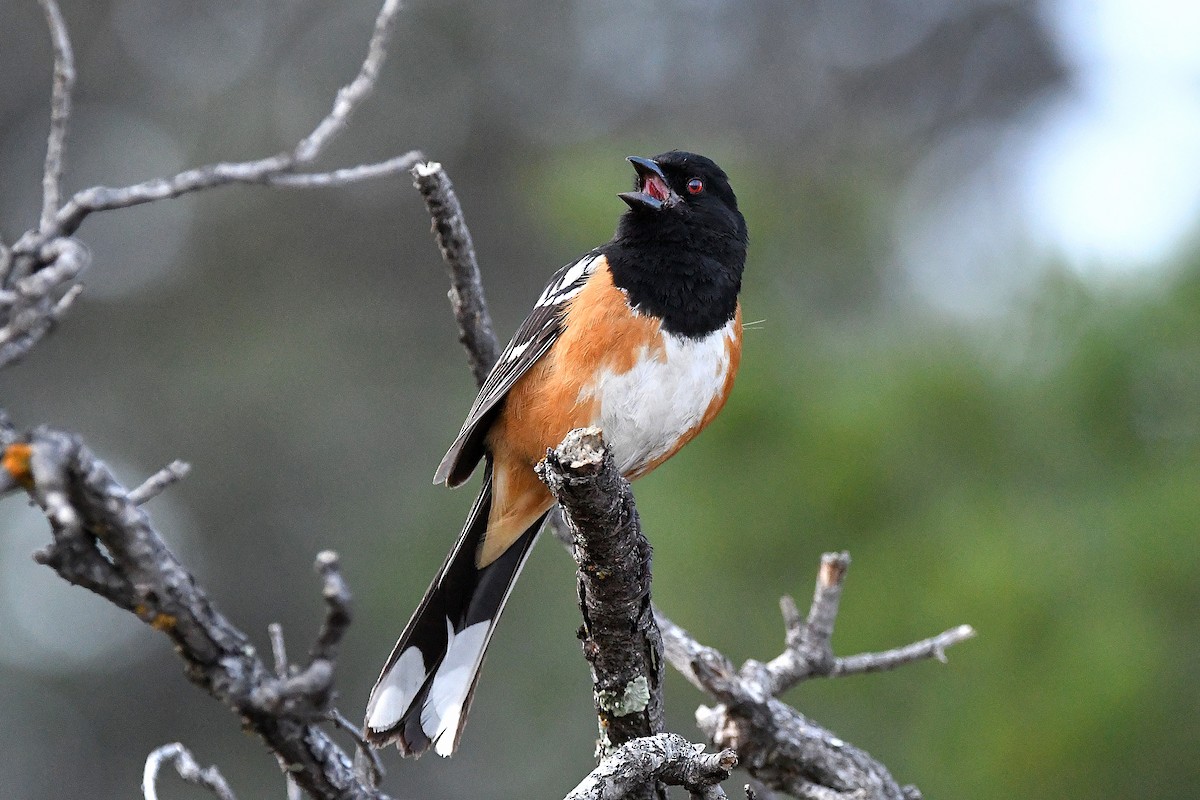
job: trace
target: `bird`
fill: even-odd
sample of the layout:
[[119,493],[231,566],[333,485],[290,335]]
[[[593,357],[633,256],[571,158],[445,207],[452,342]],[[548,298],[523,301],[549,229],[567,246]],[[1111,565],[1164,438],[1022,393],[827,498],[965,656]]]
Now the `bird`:
[[727,401],[741,360],[741,313],[739,296],[748,244],[747,226],[725,172],[708,157],[674,149],[652,158],[629,156],[635,173],[634,190],[617,194],[626,205],[613,238],[555,272],[482,385],[460,431],[436,471],[434,482],[458,487],[483,463],[483,482],[459,536],[387,660],[367,702],[364,736],[376,748],[394,742],[403,756],[418,756],[430,749],[445,757],[457,750],[486,651],[503,608],[554,501],[533,467],[574,428],[597,426],[621,473],[629,479],[640,478],[667,460],[711,422]]

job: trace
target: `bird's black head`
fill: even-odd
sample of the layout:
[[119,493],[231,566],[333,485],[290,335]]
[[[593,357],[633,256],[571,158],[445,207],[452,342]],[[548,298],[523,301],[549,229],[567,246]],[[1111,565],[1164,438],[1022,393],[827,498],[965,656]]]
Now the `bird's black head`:
[[745,221],[738,209],[737,200],[725,172],[709,158],[685,151],[673,150],[652,158],[628,157],[636,172],[635,190],[618,195],[631,207],[621,220],[621,227],[633,233],[638,229],[654,230],[657,236],[681,234],[689,230],[706,235],[721,235],[746,240]]
[[604,248],[617,285],[628,292],[631,303],[662,318],[665,329],[684,335],[701,336],[720,328],[734,316],[748,242],[747,228],[726,173],[708,157],[674,149],[653,158],[629,157],[636,173],[635,190],[618,195],[630,208],[622,215],[614,240]]

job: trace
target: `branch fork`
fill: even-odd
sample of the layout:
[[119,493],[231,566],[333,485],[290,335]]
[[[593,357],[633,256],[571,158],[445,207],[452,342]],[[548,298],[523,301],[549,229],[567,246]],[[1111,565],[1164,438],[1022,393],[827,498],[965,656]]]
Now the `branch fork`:
[[72,237],[86,218],[96,212],[130,207],[232,184],[253,184],[299,188],[321,188],[405,173],[424,157],[416,150],[380,162],[324,172],[302,173],[297,170],[315,161],[346,126],[353,113],[374,90],[400,8],[400,0],[384,0],[376,19],[367,53],[355,78],[338,92],[330,112],[291,150],[254,161],[214,163],[126,187],[97,186],[77,191],[64,204],[61,200],[67,136],[72,106],[71,95],[75,80],[74,56],[66,24],[56,0],[39,0],[49,28],[54,60],[50,121],[42,178],[43,196],[38,227],[25,232],[11,245],[0,240],[0,368],[21,358],[57,325],[83,289],[75,281],[90,263],[90,253]]
[[767,786],[806,800],[917,800],[921,794],[916,787],[899,785],[881,763],[800,714],[775,696],[812,677],[836,677],[890,669],[924,658],[944,658],[945,648],[976,635],[970,626],[960,626],[921,642],[887,651],[840,658],[833,654],[831,642],[843,585],[850,562],[848,553],[827,553],[822,557],[809,614],[802,620],[794,600],[785,596],[781,601],[786,643],[784,652],[767,663],[749,660],[738,670],[724,654],[699,642],[656,610],[668,659],[690,682],[719,701],[720,705],[696,709],[697,724],[715,746],[734,748],[750,774]]

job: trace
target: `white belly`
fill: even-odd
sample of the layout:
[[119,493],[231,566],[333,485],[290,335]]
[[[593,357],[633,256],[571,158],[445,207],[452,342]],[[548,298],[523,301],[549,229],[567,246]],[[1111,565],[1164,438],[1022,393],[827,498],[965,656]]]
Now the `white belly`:
[[638,472],[670,451],[681,437],[699,426],[714,399],[723,391],[730,367],[729,346],[735,323],[731,322],[700,340],[661,333],[663,350],[658,352],[645,348],[632,368],[625,373],[603,372],[594,383],[581,392],[579,400],[598,399],[598,413],[592,424],[600,428],[621,472],[627,475]]

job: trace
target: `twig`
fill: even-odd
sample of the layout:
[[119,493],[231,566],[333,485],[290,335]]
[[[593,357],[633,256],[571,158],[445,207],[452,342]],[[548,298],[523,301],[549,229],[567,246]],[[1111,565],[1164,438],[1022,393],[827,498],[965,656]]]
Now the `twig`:
[[64,235],[72,234],[87,216],[95,212],[129,207],[176,197],[189,193],[234,184],[257,184],[298,188],[319,188],[341,185],[365,179],[399,174],[409,169],[423,157],[419,151],[413,151],[380,163],[322,173],[298,174],[290,172],[297,162],[293,154],[280,154],[255,161],[235,163],[217,163],[187,170],[167,178],[159,178],[120,188],[97,186],[77,192],[56,214],[54,227]]
[[294,714],[306,719],[322,718],[327,716],[333,688],[333,674],[340,643],[351,622],[350,593],[340,573],[338,555],[332,551],[324,551],[318,554],[315,565],[324,580],[323,595],[326,605],[326,615],[316,640],[311,650],[309,663],[303,669],[294,672],[289,670],[276,681],[265,682],[254,689],[253,702],[267,711]]
[[74,57],[68,32],[56,0],[39,0],[44,12],[51,35],[54,57],[54,71],[52,87],[50,125],[43,174],[43,201],[39,227],[45,231],[50,227],[59,203],[61,179],[64,166],[65,142],[71,107],[71,96],[75,78]]
[[424,156],[419,150],[412,150],[402,155],[380,162],[344,168],[322,173],[288,173],[269,176],[265,181],[267,185],[291,188],[309,189],[337,187],[372,179],[405,173],[410,171],[415,164],[423,160]]
[[461,207],[449,178],[439,162],[417,164],[412,171],[416,187],[422,196],[433,222],[433,231],[451,281],[449,297],[459,329],[459,340],[467,352],[472,372],[477,384],[482,384],[498,358],[500,352],[484,297],[482,283],[471,236],[464,219]]
[[567,795],[566,800],[617,800],[633,795],[646,786],[659,782],[672,786],[681,786],[694,794],[712,798],[725,796],[718,784],[727,779],[738,762],[736,754],[728,749],[712,754],[703,753],[703,746],[692,744],[679,735],[666,733],[632,740],[624,744],[602,759],[599,765]]
[[170,486],[184,479],[190,471],[190,465],[180,460],[175,460],[148,478],[139,486],[129,492],[128,499],[136,505],[144,504],[158,495]]
[[267,629],[273,655],[275,676],[282,679],[288,677],[289,671],[289,665],[282,625],[276,622],[268,623]]
[[583,652],[592,667],[594,700],[600,724],[599,752],[603,755],[627,741],[663,731],[662,666],[662,643],[650,606],[651,572],[651,549],[640,529],[640,523],[628,482],[622,477],[596,428],[574,430],[536,466],[537,473],[563,508],[563,514],[573,534],[582,627]]
[[215,766],[201,768],[189,750],[179,742],[160,746],[149,754],[144,765],[142,788],[144,800],[158,800],[156,784],[159,770],[164,762],[170,762],[175,768],[178,774],[186,783],[208,789],[221,800],[236,800],[235,796],[225,780]]
[[338,135],[343,131],[350,117],[359,104],[372,93],[382,65],[386,58],[386,49],[394,28],[396,17],[401,7],[401,0],[385,0],[376,18],[367,53],[355,78],[338,91],[331,111],[304,140],[299,143],[293,152],[297,163],[306,163],[312,160]]
[[971,625],[960,625],[935,636],[907,645],[878,653],[866,653],[837,658],[828,676],[837,677],[891,670],[912,662],[933,658],[943,663],[947,662],[946,649],[976,636],[977,632]]
[[365,738],[363,730],[348,719],[337,708],[329,710],[328,719],[345,732],[350,734],[355,741],[357,749],[356,756],[356,767],[360,760],[364,760],[369,769],[368,775],[363,776],[371,786],[378,786],[385,774],[384,767],[377,751]]
[[[14,291],[7,291],[0,304],[0,349],[0,368],[20,359],[55,326],[77,297],[82,288],[78,285],[72,286],[57,300],[52,299],[55,293],[75,279],[88,265],[90,257],[86,248],[74,239],[60,238],[50,242],[40,251],[39,258],[46,266],[30,275],[25,267],[15,270],[7,277],[22,276],[15,279]],[[35,259],[27,255],[17,260],[26,266]]]
[[242,163],[216,163],[182,172],[170,178],[153,180],[123,188],[95,187],[78,192],[55,215],[49,228],[56,235],[71,235],[90,213],[176,197],[182,194],[234,183],[257,183],[306,187],[335,185],[365,178],[399,173],[408,169],[421,157],[413,153],[363,168],[310,175],[288,175],[298,166],[312,162],[343,129],[356,107],[373,92],[401,4],[398,0],[385,0],[377,16],[367,53],[354,79],[339,90],[331,110],[290,152]]
[[[276,677],[282,680],[287,678],[289,674],[289,665],[282,625],[272,622],[267,627],[273,657]],[[300,800],[301,790],[294,778],[288,771],[286,762],[282,757],[275,755],[276,760],[284,776],[287,800]]]

